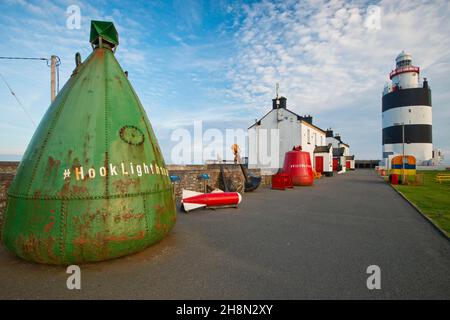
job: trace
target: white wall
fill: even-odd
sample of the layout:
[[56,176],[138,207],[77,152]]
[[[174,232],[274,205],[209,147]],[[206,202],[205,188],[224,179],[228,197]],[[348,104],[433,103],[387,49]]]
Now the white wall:
[[346,170],[346,158],[345,156],[341,156],[339,162],[341,166],[343,171],[345,172]]
[[[405,151],[405,155],[412,155],[416,157],[416,164],[421,165],[423,161],[427,161],[431,159],[432,155],[433,145],[430,143],[410,143],[412,144],[404,143]],[[403,151],[403,143],[398,143],[396,144],[387,144],[383,145],[383,152],[393,152],[394,155],[402,155]]]
[[333,137],[326,137],[326,145],[330,144],[331,143],[333,148],[339,148],[339,144],[340,144],[339,140],[338,140]]
[[301,136],[300,134],[301,130],[301,126],[300,121],[297,120],[297,116],[283,108],[278,109],[280,115],[278,119],[282,120],[278,122],[280,133],[280,168],[283,167],[285,154],[286,152],[291,151],[293,147],[297,145],[301,145]]
[[398,84],[400,85],[402,89],[412,88],[416,88],[419,87],[419,74],[415,72],[407,72],[405,73],[401,73],[397,75],[392,78],[392,83]]
[[347,145],[341,144],[341,147],[345,148],[344,149],[344,156],[350,156],[350,154],[349,147]]
[[348,146],[342,143],[337,139],[333,137],[327,137],[326,140],[327,146],[330,142],[331,143],[333,148],[339,148],[343,147],[344,149],[344,156],[349,156],[350,154],[350,150]]
[[[333,171],[332,164],[332,158],[333,160],[332,152],[332,148],[330,148],[330,152],[326,153],[327,152],[321,153],[315,153],[314,155],[314,159],[315,161],[315,157],[318,156],[323,157],[323,171],[326,172],[331,172]],[[314,169],[315,167],[315,162],[314,164]]]
[[302,140],[300,144],[303,151],[309,152],[312,166],[314,167],[315,163],[314,162],[314,150],[316,146],[322,146],[326,144],[321,144],[321,140],[325,142],[325,133],[310,126],[303,121],[301,124],[301,134]]
[[[261,161],[264,158],[262,154],[264,152],[262,145],[266,142],[266,149],[271,150],[270,145],[272,142],[270,139],[270,130],[279,128],[279,149],[278,156],[279,160],[278,165],[272,172],[276,172],[276,169],[283,168],[285,153],[291,150],[295,146],[301,145],[303,150],[310,153],[311,164],[314,166],[314,157],[313,152],[317,142],[317,146],[326,145],[325,133],[298,120],[296,115],[283,108],[278,109],[274,109],[261,120],[261,124],[251,127],[248,131],[249,141],[248,154],[249,168],[270,168]],[[263,130],[268,134],[267,140],[265,142]],[[309,132],[309,141],[308,139]]]
[[382,113],[382,127],[384,128],[392,126],[396,123],[415,124],[423,124],[432,125],[432,108],[428,106],[408,106],[406,107],[399,107],[390,109]]
[[256,131],[258,126],[254,126],[248,129],[248,164],[249,168],[256,168],[257,158],[257,141],[256,137],[257,135]]
[[279,162],[274,164],[268,161],[269,156],[273,162],[279,160],[279,144],[272,140],[272,133],[277,132],[271,130],[277,128],[277,113],[273,110],[262,119],[260,125],[255,125],[248,129],[249,144],[248,163],[249,168],[259,168],[266,169],[270,172],[272,172],[271,167],[280,167]]

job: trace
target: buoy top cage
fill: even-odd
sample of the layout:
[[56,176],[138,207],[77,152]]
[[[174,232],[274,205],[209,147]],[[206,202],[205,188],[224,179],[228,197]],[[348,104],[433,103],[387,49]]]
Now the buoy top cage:
[[106,48],[111,48],[114,52],[119,43],[119,39],[117,30],[112,22],[102,21],[98,21],[92,20],[91,23],[90,38],[90,42],[93,48],[94,49],[99,47]]

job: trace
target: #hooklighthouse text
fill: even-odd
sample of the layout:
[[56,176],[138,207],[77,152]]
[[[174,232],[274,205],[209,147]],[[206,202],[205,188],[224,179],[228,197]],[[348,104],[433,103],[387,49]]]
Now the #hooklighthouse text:
[[63,180],[69,179],[74,176],[76,180],[93,179],[98,176],[102,177],[111,176],[121,175],[126,176],[136,176],[140,177],[144,175],[155,175],[153,174],[169,176],[169,173],[167,169],[155,163],[151,164],[141,163],[143,164],[134,164],[130,162],[126,164],[123,162],[118,165],[111,164],[111,163],[107,166],[102,166],[97,169],[92,167],[90,168],[85,168],[82,166],[73,167],[72,169],[65,169],[63,172]]

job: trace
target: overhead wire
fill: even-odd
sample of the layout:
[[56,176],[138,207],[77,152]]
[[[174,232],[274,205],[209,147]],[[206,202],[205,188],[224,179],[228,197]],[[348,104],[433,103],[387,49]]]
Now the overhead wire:
[[[50,67],[51,65],[51,58],[33,57],[16,57],[0,56],[0,59],[7,60],[36,60],[45,61],[47,62],[47,66]],[[59,67],[61,63],[61,61],[59,57],[57,56],[55,56],[56,60],[55,67],[56,67],[57,81],[57,93],[59,93],[60,83],[59,78]]]
[[27,110],[21,102],[14,91],[12,89],[7,81],[4,76],[0,73],[0,77],[1,77],[5,84],[8,88],[10,92],[14,97],[17,102],[23,110],[24,112],[35,127],[36,127],[36,124]]
[[[36,128],[36,124],[27,110],[21,102],[20,100],[9,84],[4,76],[0,73],[0,76],[12,95],[13,95],[15,99],[29,119],[33,124]],[[0,59],[7,60],[36,60],[45,61],[47,62],[47,66],[51,67],[51,58],[27,57],[14,57],[0,56]],[[59,93],[60,83],[59,67],[61,63],[60,57],[56,56],[55,55],[56,60],[55,65],[56,69],[57,81],[57,93]]]

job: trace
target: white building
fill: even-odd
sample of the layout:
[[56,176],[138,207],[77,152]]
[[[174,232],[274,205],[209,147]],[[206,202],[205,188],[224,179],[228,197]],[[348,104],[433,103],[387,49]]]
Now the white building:
[[355,163],[354,156],[350,154],[350,146],[346,143],[342,141],[340,134],[333,135],[333,130],[327,128],[326,135],[326,143],[332,145],[333,149],[333,170],[335,171],[339,170],[337,168],[339,165],[343,171],[355,169]]
[[333,148],[331,143],[325,146],[319,146],[315,148],[314,153],[314,169],[318,172],[326,176],[332,176],[333,174]]
[[333,136],[333,130],[327,128],[326,133],[326,144],[331,144],[333,148],[334,149],[343,148],[343,156],[350,156],[350,146],[342,141],[340,134],[337,134]]
[[318,146],[326,146],[326,132],[313,124],[312,116],[301,116],[287,109],[285,97],[278,97],[273,99],[272,109],[265,115],[261,119],[256,121],[248,130],[249,143],[248,148],[248,164],[249,168],[260,168],[266,173],[275,173],[278,169],[283,167],[285,153],[291,150],[295,146],[301,145],[303,151],[309,151],[312,165],[314,168],[314,149]]

